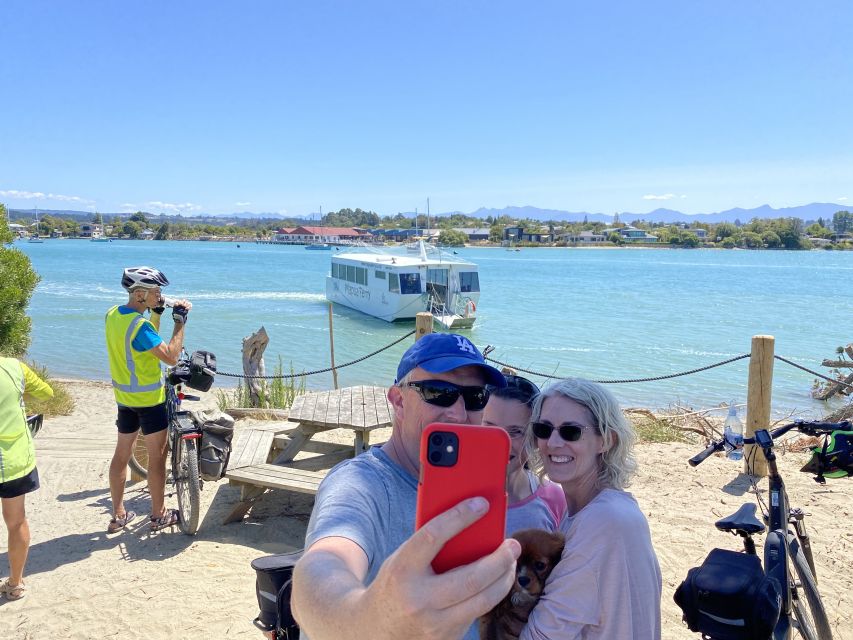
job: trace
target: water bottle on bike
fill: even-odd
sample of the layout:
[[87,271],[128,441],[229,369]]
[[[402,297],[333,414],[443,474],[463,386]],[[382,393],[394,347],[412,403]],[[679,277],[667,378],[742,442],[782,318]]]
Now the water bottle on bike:
[[728,415],[724,424],[724,434],[726,454],[728,459],[737,461],[743,459],[743,426],[737,414],[737,409],[733,400],[729,406]]

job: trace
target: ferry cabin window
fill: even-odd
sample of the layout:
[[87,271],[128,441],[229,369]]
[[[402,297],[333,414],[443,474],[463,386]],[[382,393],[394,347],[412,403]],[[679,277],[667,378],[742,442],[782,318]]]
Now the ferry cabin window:
[[378,279],[386,279],[386,273],[383,271],[375,271],[375,277]]
[[400,283],[400,294],[418,294],[422,293],[419,273],[399,273]]
[[367,285],[367,269],[362,267],[356,267],[356,283],[363,285]]
[[460,282],[460,292],[480,292],[478,272],[462,272],[459,274]]
[[336,263],[332,263],[331,266],[331,275],[334,279],[339,277],[338,272],[338,266],[340,266]]
[[444,286],[446,287],[448,283],[448,269],[427,269],[427,282],[435,284]]
[[396,293],[400,293],[400,288],[399,277],[397,273],[389,273],[388,286],[389,284],[389,292]]
[[346,268],[347,270],[346,280],[350,282],[355,282],[356,278],[355,277],[355,266],[349,265],[348,264]]

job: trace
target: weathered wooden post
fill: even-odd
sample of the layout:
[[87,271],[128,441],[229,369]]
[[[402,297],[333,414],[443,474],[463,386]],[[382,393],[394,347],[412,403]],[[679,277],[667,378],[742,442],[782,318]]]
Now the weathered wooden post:
[[[266,376],[263,353],[269,342],[269,338],[263,325],[257,332],[243,339],[242,358],[244,376]],[[248,377],[244,379],[249,392],[250,406],[255,407],[260,407],[260,399],[264,386],[264,380],[256,378]]]
[[[775,337],[766,335],[757,335],[752,337],[752,342],[749,369],[746,424],[744,437],[752,437],[757,429],[769,429],[771,404]],[[744,445],[744,469],[745,473],[764,478],[767,474],[767,466],[761,450],[754,450],[757,445]]]
[[416,326],[415,341],[419,340],[422,336],[432,333],[433,323],[433,317],[431,313],[427,312],[420,312],[416,314]]
[[339,389],[338,384],[337,371],[335,367],[334,347],[333,326],[333,303],[329,302],[328,310],[329,316],[329,326],[330,348],[330,356],[333,380],[334,388]]

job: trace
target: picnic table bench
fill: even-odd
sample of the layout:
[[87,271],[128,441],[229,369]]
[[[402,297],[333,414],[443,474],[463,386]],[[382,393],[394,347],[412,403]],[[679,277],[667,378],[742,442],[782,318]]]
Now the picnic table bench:
[[[253,425],[242,430],[235,442],[225,476],[232,483],[241,487],[240,501],[226,518],[225,523],[241,520],[251,507],[267,489],[282,489],[314,495],[329,469],[342,460],[367,450],[371,430],[391,426],[391,407],[387,401],[385,388],[372,386],[354,386],[341,389],[311,393],[296,397],[290,410],[288,420],[267,425]],[[354,431],[352,444],[343,445],[311,440],[318,433],[340,428]]]

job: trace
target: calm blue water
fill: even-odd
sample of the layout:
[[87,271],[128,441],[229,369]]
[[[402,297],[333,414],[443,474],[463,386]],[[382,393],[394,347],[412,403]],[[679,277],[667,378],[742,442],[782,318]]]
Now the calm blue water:
[[[501,249],[469,248],[458,252],[479,265],[482,293],[476,327],[468,333],[477,346],[495,345],[492,357],[532,371],[604,379],[648,377],[688,370],[748,352],[752,334],[775,335],[776,353],[815,370],[840,345],[853,341],[853,298],[848,294],[853,270],[853,252],[804,252],[614,249],[610,250],[528,249],[513,253]],[[229,243],[54,240],[39,244],[16,243],[31,259],[42,279],[32,299],[33,341],[29,355],[58,375],[108,379],[103,333],[103,314],[111,305],[127,300],[119,282],[123,266],[146,264],[160,267],[171,280],[168,295],[188,297],[194,305],[188,326],[187,348],[215,351],[221,371],[241,372],[241,340],[263,325],[271,337],[265,360],[270,373],[278,355],[298,371],[329,366],[328,308],[323,295],[331,254],[297,247]],[[732,400],[746,402],[747,359],[710,371],[669,381],[611,386],[626,405],[660,407],[677,402],[703,408]],[[336,363],[352,360],[391,342],[413,328],[413,322],[389,324],[336,305],[334,319]],[[808,395],[813,377],[778,361],[774,372],[773,411],[821,409]],[[339,371],[339,384],[389,383],[408,340],[375,357]],[[331,374],[308,377],[308,388],[330,388]]]

